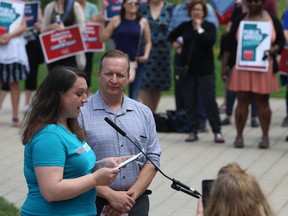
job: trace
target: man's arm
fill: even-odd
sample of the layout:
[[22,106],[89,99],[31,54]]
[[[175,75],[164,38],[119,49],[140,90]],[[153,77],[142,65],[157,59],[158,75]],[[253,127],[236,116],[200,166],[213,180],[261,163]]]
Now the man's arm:
[[145,192],[151,183],[157,172],[156,168],[151,164],[145,164],[141,170],[139,174],[139,176],[136,182],[130,187],[128,191],[133,193],[133,195],[132,195],[135,200]]

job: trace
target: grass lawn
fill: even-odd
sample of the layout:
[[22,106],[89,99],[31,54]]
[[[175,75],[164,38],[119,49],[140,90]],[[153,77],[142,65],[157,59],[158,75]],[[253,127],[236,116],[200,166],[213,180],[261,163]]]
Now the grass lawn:
[[3,216],[16,216],[20,215],[19,209],[18,209],[12,204],[6,201],[4,198],[0,197],[0,215]]

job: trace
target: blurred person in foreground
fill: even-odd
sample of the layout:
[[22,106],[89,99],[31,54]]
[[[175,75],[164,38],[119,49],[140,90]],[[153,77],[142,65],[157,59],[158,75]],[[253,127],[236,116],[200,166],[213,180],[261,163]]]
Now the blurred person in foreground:
[[[81,109],[81,113],[78,119],[80,124],[87,134],[87,142],[94,151],[99,160],[104,158],[125,155],[133,155],[139,152],[139,149],[126,138],[130,137],[137,146],[142,149],[158,168],[160,165],[160,155],[161,151],[154,120],[151,110],[146,106],[126,96],[123,92],[128,85],[129,77],[129,56],[119,50],[110,50],[101,57],[98,74],[99,86],[98,90]],[[113,215],[120,215],[127,212],[131,216],[148,216],[149,208],[149,201],[148,194],[152,193],[147,189],[152,181],[158,170],[144,157],[130,164],[123,170],[118,175],[114,182],[108,186],[97,186],[97,200],[96,200],[98,215],[104,212],[106,216]],[[123,137],[103,119],[108,118],[122,129],[127,134],[127,137]]]
[[212,186],[209,199],[204,210],[203,207],[202,198],[198,200],[197,216],[220,216],[218,215],[225,216],[275,216],[270,206],[255,177],[246,171],[242,169],[239,165],[235,163],[231,163],[223,167],[219,170],[218,175]]
[[[227,65],[233,65],[232,71],[230,77],[228,89],[237,92],[237,97],[238,103],[235,112],[235,118],[237,133],[234,143],[234,148],[243,148],[244,146],[243,132],[248,114],[248,105],[250,104],[252,97],[255,99],[259,121],[262,131],[262,136],[258,145],[259,148],[268,149],[270,144],[269,139],[269,130],[271,118],[271,111],[269,103],[269,94],[278,91],[278,82],[276,74],[278,70],[276,66],[276,58],[277,54],[280,54],[285,43],[285,40],[281,24],[278,18],[264,10],[264,6],[265,0],[244,0],[247,7],[247,12],[233,21],[230,32],[229,32],[227,41],[222,58],[222,77],[225,82],[227,75]],[[271,48],[266,52],[269,63],[269,67],[268,72],[262,72],[246,70],[240,70],[235,67],[238,38],[239,37],[238,28],[242,20],[245,21],[262,22],[266,22],[270,23],[272,27],[271,38]]]
[[24,157],[24,173],[28,187],[28,194],[21,210],[21,216],[32,215],[96,215],[95,197],[96,195],[95,186],[111,184],[120,170],[114,167],[129,157],[106,158],[97,162],[94,152],[85,141],[85,132],[79,125],[77,118],[80,112],[80,107],[84,105],[88,99],[86,94],[87,86],[85,73],[71,67],[58,66],[48,73],[47,77],[40,86],[33,99],[30,110],[26,115],[23,122],[22,133],[22,142],[25,146]]

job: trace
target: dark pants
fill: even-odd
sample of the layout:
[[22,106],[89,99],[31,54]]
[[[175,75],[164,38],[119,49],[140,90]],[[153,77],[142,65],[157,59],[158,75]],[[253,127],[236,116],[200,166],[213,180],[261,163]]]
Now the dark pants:
[[32,91],[37,89],[37,82],[39,66],[40,62],[42,62],[43,54],[40,46],[40,42],[37,40],[33,41],[29,41],[26,46],[26,49],[28,57],[30,69],[30,71],[25,82],[25,88],[26,90],[30,90]]
[[72,57],[68,57],[54,62],[47,64],[48,71],[51,71],[54,67],[59,66],[64,66],[77,67],[76,63],[75,56],[70,56]]
[[[174,91],[176,106],[176,110],[185,110],[185,102],[182,87],[183,89],[181,81],[175,80],[174,78],[175,82],[174,87]],[[181,65],[181,54],[175,54],[174,59],[174,65],[178,66]],[[175,69],[174,70],[175,72]]]
[[206,113],[213,132],[217,133],[221,132],[220,119],[218,107],[216,100],[215,83],[215,77],[213,73],[212,75],[200,76],[187,76],[183,82],[183,86],[185,101],[185,105],[188,118],[191,124],[191,132],[197,133],[197,129],[199,125],[198,121],[199,121],[198,115],[199,97],[198,92],[202,93],[201,94],[201,101],[204,109]]
[[[227,89],[226,94],[226,115],[228,116],[232,116],[234,103],[236,98],[236,92],[232,91],[231,91]],[[257,113],[256,104],[254,98],[252,98],[251,105],[251,115],[252,119],[253,117],[257,117]]]
[[84,72],[86,73],[87,77],[87,84],[89,88],[91,85],[91,79],[93,67],[93,57],[94,53],[92,52],[89,52],[85,53],[86,60],[86,64]]
[[[175,82],[174,87],[174,91],[176,106],[176,110],[181,111],[181,110],[185,110],[185,103],[183,87],[182,81],[174,79]],[[201,123],[205,125],[205,122],[207,118],[207,113],[206,115],[205,109],[202,102],[201,92],[198,92],[198,115],[197,117]],[[181,65],[181,54],[175,54],[174,59],[174,65],[178,66]]]
[[[136,202],[132,209],[130,210],[129,215],[130,216],[148,216],[149,210],[149,205],[150,207],[149,201],[148,194],[144,192],[141,196],[136,199]],[[108,204],[108,201],[102,198],[97,196],[96,200],[97,212],[97,216],[100,216],[102,211],[103,207]]]

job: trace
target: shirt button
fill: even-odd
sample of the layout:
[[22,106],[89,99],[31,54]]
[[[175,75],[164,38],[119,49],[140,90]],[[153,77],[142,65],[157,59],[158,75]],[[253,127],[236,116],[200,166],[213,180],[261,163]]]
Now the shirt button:
[[125,176],[121,177],[124,179],[125,179]]
[[123,145],[120,146],[123,147]]

